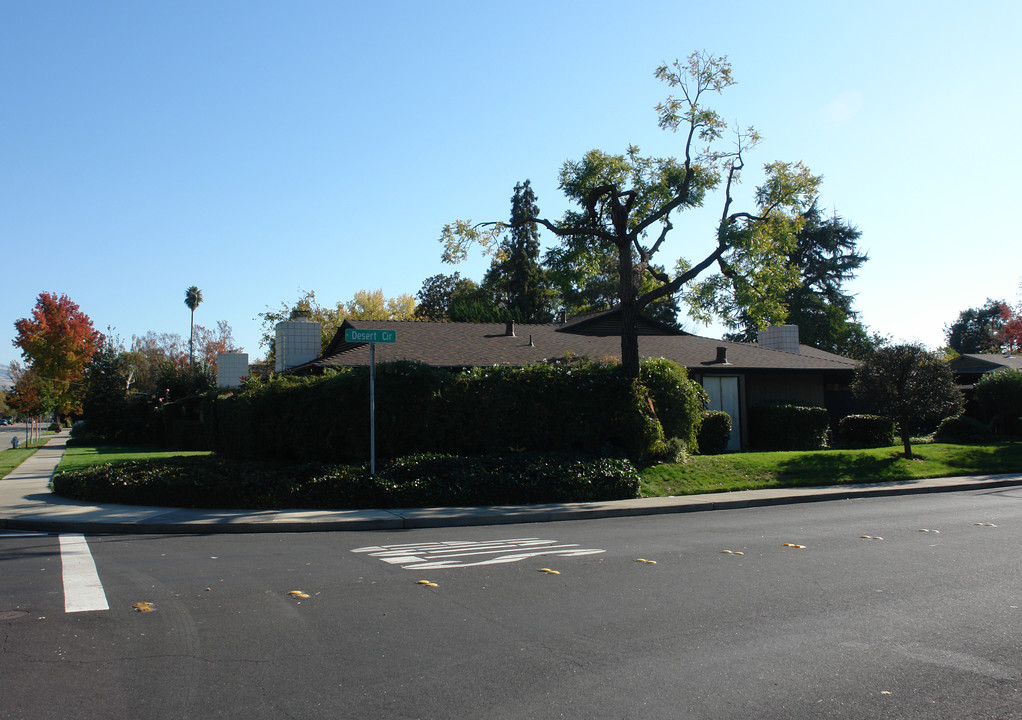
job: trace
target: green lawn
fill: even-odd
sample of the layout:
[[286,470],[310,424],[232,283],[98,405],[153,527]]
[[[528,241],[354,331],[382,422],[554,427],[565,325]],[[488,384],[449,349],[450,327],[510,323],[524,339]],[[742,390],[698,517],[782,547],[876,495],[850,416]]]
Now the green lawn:
[[[641,495],[645,497],[672,496],[765,488],[885,482],[921,478],[1022,472],[1022,442],[985,445],[917,444],[912,448],[916,458],[908,460],[903,457],[901,446],[875,449],[792,452],[754,452],[690,457],[686,463],[656,465],[641,470]],[[126,446],[72,446],[67,449],[57,471],[75,469],[97,464],[188,455],[210,454],[202,451],[189,452]],[[7,450],[0,455],[0,463],[7,462],[6,456],[14,452],[32,452]]]
[[28,447],[23,445],[17,449],[10,448],[0,451],[0,478],[3,478],[30,456],[36,452],[36,450],[47,442],[49,438],[43,438],[32,442]]
[[71,446],[67,448],[56,471],[70,470],[99,464],[195,455],[209,455],[209,451],[185,451],[117,445],[87,446]]
[[903,458],[901,447],[855,450],[829,450],[806,452],[777,452],[739,453],[710,456],[693,456],[686,463],[652,466],[641,471],[641,494],[646,497],[671,496],[751,489],[881,482],[947,476],[1022,472],[1022,442],[987,445],[922,444],[913,446],[914,460]]

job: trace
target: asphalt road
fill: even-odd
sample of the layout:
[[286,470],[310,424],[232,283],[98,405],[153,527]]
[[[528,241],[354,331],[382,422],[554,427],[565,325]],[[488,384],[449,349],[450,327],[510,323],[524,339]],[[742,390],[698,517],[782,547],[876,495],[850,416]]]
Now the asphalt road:
[[[1018,551],[1022,544],[1022,489],[1000,489],[623,519],[389,532],[190,536],[89,536],[87,543],[109,610],[66,612],[67,600],[89,597],[80,581],[66,576],[83,558],[60,553],[69,536],[0,534],[0,718],[751,718],[1022,718],[1022,597]],[[132,607],[150,602],[151,613]]]

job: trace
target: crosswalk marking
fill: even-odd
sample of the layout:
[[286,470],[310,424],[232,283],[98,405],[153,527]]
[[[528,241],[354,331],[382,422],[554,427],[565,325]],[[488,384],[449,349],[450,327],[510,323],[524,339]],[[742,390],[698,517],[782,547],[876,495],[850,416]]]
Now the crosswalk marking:
[[108,602],[92,556],[84,536],[61,534],[59,538],[60,544],[65,604],[65,613],[109,610]]

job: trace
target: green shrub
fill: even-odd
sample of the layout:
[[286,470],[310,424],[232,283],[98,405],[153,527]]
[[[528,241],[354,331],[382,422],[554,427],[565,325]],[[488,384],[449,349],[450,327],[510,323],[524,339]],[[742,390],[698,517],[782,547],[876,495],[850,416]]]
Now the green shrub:
[[[417,363],[382,363],[376,370],[376,457],[383,459],[428,452],[463,455],[500,454],[512,451],[582,451],[603,454],[610,445],[637,459],[655,458],[666,452],[665,438],[649,389],[625,377],[620,366],[583,362],[565,367],[543,364],[521,367],[488,367],[454,374]],[[369,459],[369,381],[367,368],[349,368],[320,377],[277,380],[217,398],[208,416],[217,427],[206,435],[215,438],[217,450],[225,455],[295,461],[360,462]],[[659,386],[663,411],[680,429],[685,427],[686,393],[699,398],[689,385],[671,389]]]
[[636,468],[626,459],[596,457],[575,453],[518,453],[500,456],[459,457],[431,454],[397,459],[383,464],[377,476],[370,476],[365,466],[309,463],[300,465],[231,460],[214,456],[198,456],[102,465],[56,474],[51,485],[56,493],[84,501],[183,507],[229,507],[245,509],[289,508],[338,509],[519,504],[592,501],[632,498],[638,495],[639,480]]
[[1003,368],[996,371],[984,374],[975,384],[974,395],[976,401],[989,415],[992,427],[996,432],[1017,435],[1022,431],[1022,423],[1019,418],[1022,414],[1022,371],[1008,368]]
[[826,448],[828,435],[829,419],[825,408],[788,405],[769,405],[750,407],[749,419],[750,444],[754,447],[765,450],[814,450]]
[[685,368],[672,361],[660,358],[643,360],[640,364],[640,381],[648,391],[665,438],[680,438],[687,446],[695,444],[702,413],[707,401],[706,392],[700,385],[689,378]]
[[729,442],[732,425],[732,417],[724,411],[711,410],[704,412],[698,435],[698,447],[700,454],[707,455],[720,454],[725,452]]
[[992,437],[992,433],[987,426],[975,419],[961,415],[945,418],[938,427],[934,435],[935,442],[962,444],[976,444],[989,442]]
[[879,415],[861,414],[847,416],[841,419],[838,426],[838,439],[845,447],[871,448],[876,447],[886,447],[895,444],[895,426],[893,420]]

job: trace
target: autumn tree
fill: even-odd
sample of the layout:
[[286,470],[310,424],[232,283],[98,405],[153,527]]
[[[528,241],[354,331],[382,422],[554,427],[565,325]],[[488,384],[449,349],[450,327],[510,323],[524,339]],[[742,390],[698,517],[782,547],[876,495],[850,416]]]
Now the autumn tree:
[[1011,309],[1004,301],[989,299],[980,308],[971,308],[961,311],[956,321],[944,328],[948,347],[961,354],[967,354],[999,351],[1001,345],[999,334],[1006,321],[1010,318]]
[[[746,152],[761,140],[754,128],[734,131],[734,146],[722,150],[717,146],[730,128],[718,113],[703,104],[707,98],[735,84],[727,58],[694,52],[685,63],[659,66],[655,76],[677,92],[656,106],[660,128],[682,135],[682,158],[643,156],[635,145],[619,156],[593,149],[579,162],[566,162],[560,173],[560,188],[575,206],[558,222],[530,215],[517,224],[539,224],[565,243],[586,243],[611,249],[617,256],[618,303],[621,319],[621,356],[626,375],[637,379],[639,372],[637,323],[641,313],[654,302],[674,295],[713,265],[719,267],[721,282],[741,282],[748,295],[750,313],[758,322],[779,309],[783,294],[797,278],[785,262],[805,213],[816,195],[820,180],[801,164],[776,162],[765,166],[766,180],[755,190],[755,208],[750,211],[735,211],[733,194],[742,176]],[[675,213],[700,206],[714,190],[721,190],[720,217],[709,252],[694,262],[684,262],[679,270],[669,272],[654,261],[673,229]],[[498,222],[475,224],[468,220],[445,225],[441,238],[447,260],[462,260],[473,243],[494,252],[510,225]],[[643,290],[646,276],[653,278],[653,286]]]
[[911,439],[912,434],[945,418],[959,414],[963,407],[962,395],[955,385],[952,371],[944,358],[917,345],[903,344],[879,349],[872,356],[857,367],[852,387],[853,393],[874,411],[897,422],[899,435],[902,441],[906,458],[912,458]]
[[275,329],[277,324],[299,315],[321,324],[321,348],[325,349],[334,337],[338,328],[346,318],[365,320],[415,320],[416,299],[407,293],[387,299],[381,290],[372,291],[358,290],[348,302],[336,302],[333,307],[320,305],[314,291],[300,291],[300,296],[295,303],[283,302],[275,309],[269,307],[258,315],[262,322],[261,344],[268,349],[266,361],[272,365],[275,359]]
[[219,320],[215,329],[208,329],[200,325],[194,326],[193,332],[194,344],[201,366],[215,372],[217,365],[217,355],[223,353],[235,353],[244,351],[236,343],[233,337],[233,330],[227,321]]
[[84,387],[85,370],[92,356],[103,345],[103,335],[94,329],[91,321],[69,297],[45,292],[40,294],[29,318],[23,318],[15,322],[17,336],[14,341],[35,375],[39,391],[45,396],[52,398],[53,410],[63,417],[79,411]]

